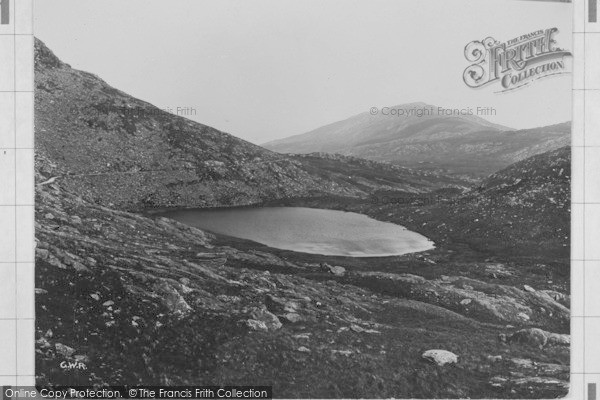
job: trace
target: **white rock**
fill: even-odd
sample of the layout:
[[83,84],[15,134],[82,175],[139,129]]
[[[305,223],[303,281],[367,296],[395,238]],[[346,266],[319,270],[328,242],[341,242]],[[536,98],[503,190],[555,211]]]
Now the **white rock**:
[[471,303],[472,301],[471,299],[467,298],[460,301],[461,306],[462,305],[467,305]]
[[252,319],[248,319],[246,322],[247,326],[251,329],[259,331],[268,331],[268,328],[264,322]]
[[346,272],[345,268],[340,266],[329,266],[329,272],[334,275],[337,276],[344,276]]
[[522,312],[520,313],[518,313],[517,316],[522,319],[526,321],[530,320],[530,317],[526,314]]
[[346,356],[349,356],[354,353],[353,352],[349,350],[332,350],[330,351],[334,354],[338,354]]
[[56,352],[64,357],[69,357],[77,351],[73,348],[68,346],[61,343],[56,343],[55,346]]
[[291,323],[296,323],[302,321],[302,317],[299,314],[295,313],[287,313],[280,318],[282,318],[287,321]]
[[296,339],[310,339],[310,333],[304,333],[300,334],[297,334],[293,336]]
[[534,290],[531,286],[527,285],[523,285],[524,290],[528,292],[535,292],[535,288]]
[[423,358],[431,362],[435,363],[439,366],[443,366],[449,364],[454,364],[458,362],[458,356],[451,352],[444,350],[438,349],[426,350],[422,355]]
[[252,314],[252,319],[247,320],[247,324],[251,329],[258,330],[262,330],[273,331],[278,329],[282,327],[282,324],[278,318],[278,317],[271,313],[265,309],[256,309]]

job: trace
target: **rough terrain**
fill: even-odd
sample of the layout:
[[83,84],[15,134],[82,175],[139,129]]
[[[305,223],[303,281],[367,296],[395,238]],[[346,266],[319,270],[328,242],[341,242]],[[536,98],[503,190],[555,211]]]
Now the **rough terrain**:
[[[270,249],[213,235],[164,218],[153,219],[92,204],[54,183],[44,184],[49,176],[37,176],[37,367],[39,384],[189,384],[198,383],[273,384],[276,397],[554,397],[567,392],[569,359],[568,296],[557,275],[555,284],[549,284],[545,274],[553,270],[540,268],[534,275],[516,265],[494,262],[447,264],[439,252],[389,258],[379,267],[379,260],[330,260],[331,264],[314,262],[303,255]],[[442,348],[458,356],[458,364],[438,366],[422,357],[424,351]],[[62,370],[61,361],[81,361],[86,369]],[[394,272],[385,272],[386,264],[395,265]],[[532,284],[513,284],[513,280]],[[38,165],[47,161],[38,157]]]
[[[570,148],[563,148],[526,159],[492,175],[467,190],[472,180],[338,155],[314,154],[299,156],[278,155],[208,127],[165,113],[112,88],[91,74],[73,70],[36,41],[36,367],[38,384],[158,384],[171,385],[200,384],[273,385],[275,397],[553,398],[567,394],[569,372],[569,222]],[[252,242],[208,233],[165,218],[130,212],[156,207],[249,205],[297,205],[353,211],[400,224],[435,240],[435,250],[396,257],[372,258],[327,257],[274,249]],[[61,367],[64,360],[78,367]]]

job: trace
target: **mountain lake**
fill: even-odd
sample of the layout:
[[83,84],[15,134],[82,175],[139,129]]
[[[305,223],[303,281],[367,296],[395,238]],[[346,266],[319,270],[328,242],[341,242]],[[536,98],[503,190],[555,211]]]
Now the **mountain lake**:
[[433,242],[424,236],[392,223],[379,221],[358,213],[320,209],[297,207],[272,207],[256,208],[247,208],[213,209],[192,209],[168,211],[161,213],[161,215],[198,228],[220,234],[254,241],[274,248],[321,255],[357,257],[379,257],[400,255],[434,249]]

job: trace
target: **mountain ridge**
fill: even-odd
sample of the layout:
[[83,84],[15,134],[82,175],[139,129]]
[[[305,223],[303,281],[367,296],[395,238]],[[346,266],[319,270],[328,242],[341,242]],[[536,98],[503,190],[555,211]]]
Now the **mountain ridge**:
[[[482,178],[498,170],[527,157],[567,145],[570,141],[570,121],[543,127],[516,130],[492,123],[476,115],[439,115],[437,107],[421,102],[387,108],[405,111],[403,116],[383,115],[378,108],[376,116],[366,112],[321,127],[305,133],[264,143],[265,148],[282,153],[306,154],[316,152],[335,153],[378,161],[385,161],[409,167],[433,169],[452,174],[467,174],[473,177]],[[434,109],[433,113],[420,116],[415,114],[407,115],[408,110],[419,110]]]
[[[345,119],[329,123],[306,132],[289,136],[284,138],[273,140],[260,144],[267,148],[273,147],[279,143],[289,140],[312,135],[325,129],[329,129],[339,127],[345,125],[348,121],[355,120],[369,119],[374,120],[382,117],[401,118],[408,120],[419,118],[432,117],[442,109],[447,110],[443,107],[440,107],[423,102],[413,102],[380,108],[374,107],[376,113],[368,111],[356,114]],[[508,131],[515,129],[498,124],[495,124],[476,115],[459,115],[453,115],[454,118],[477,123],[484,127],[497,130]],[[398,110],[402,111],[403,116],[397,115]],[[420,110],[424,115],[416,115]]]

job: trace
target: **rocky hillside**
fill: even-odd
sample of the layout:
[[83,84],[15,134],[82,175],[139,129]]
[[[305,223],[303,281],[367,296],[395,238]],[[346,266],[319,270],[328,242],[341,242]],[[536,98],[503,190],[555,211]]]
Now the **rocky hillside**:
[[305,153],[318,152],[337,153],[380,161],[392,162],[403,166],[439,170],[456,174],[466,174],[481,178],[522,159],[570,144],[570,123],[517,131],[490,123],[476,116],[450,116],[438,114],[438,107],[422,103],[412,103],[393,107],[389,109],[414,110],[434,110],[431,114],[402,116],[364,113],[317,129],[307,133],[267,143],[263,147],[282,153]]
[[481,184],[464,193],[448,190],[441,190],[425,194],[412,195],[402,192],[377,192],[368,201],[334,198],[327,202],[289,202],[285,204],[333,208],[359,212],[381,220],[393,222],[405,226],[430,238],[438,245],[449,246],[464,254],[466,246],[486,257],[493,256],[508,260],[520,257],[529,257],[541,260],[557,260],[568,263],[565,267],[567,272],[570,247],[570,201],[571,161],[570,146],[531,157],[510,166],[484,179]]
[[[461,236],[475,247],[488,251],[510,250],[513,254],[542,255],[546,257],[565,260],[569,258],[570,242],[570,199],[571,177],[571,147],[564,147],[559,149],[531,157],[510,166],[488,177],[480,186],[463,196],[452,199],[440,206],[439,211],[453,220],[452,226],[461,226]],[[443,227],[439,229],[449,237],[457,237]]]
[[305,170],[314,175],[340,182],[346,182],[346,185],[352,185],[367,193],[372,194],[379,191],[393,190],[397,188],[408,193],[422,193],[426,191],[445,189],[466,189],[478,181],[466,176],[454,176],[426,169],[412,169],[384,162],[378,162],[356,157],[325,153],[302,154],[290,155],[292,159],[299,161]]
[[[160,111],[111,87],[93,75],[71,69],[36,40],[36,367],[38,385],[127,385],[272,384],[277,398],[552,398],[566,395],[569,376],[569,220],[570,148],[563,148],[523,160],[488,177],[466,192],[463,179],[340,155],[316,154],[290,156],[273,153],[206,126]],[[274,249],[251,242],[212,234],[163,218],[150,218],[124,210],[157,206],[221,206],[278,201],[356,211],[406,226],[436,241],[435,250],[396,257],[374,258],[327,257]],[[61,368],[61,362],[76,363],[74,368]]]
[[[276,398],[414,398],[551,398],[567,393],[569,368],[568,296],[545,282],[547,271],[531,272],[514,264],[488,263],[447,264],[438,251],[386,260],[394,266],[387,272],[378,271],[385,265],[371,260],[329,259],[336,266],[307,260],[306,256],[223,239],[165,218],[152,219],[94,204],[50,180],[58,166],[43,156],[36,157],[36,189],[36,367],[38,385],[129,385],[258,384],[273,385]],[[60,368],[63,361],[78,367]]]
[[[86,72],[76,70],[61,61],[40,41],[35,40],[36,118],[36,151],[56,162],[56,173],[63,186],[83,195],[87,200],[123,209],[137,209],[153,207],[246,205],[274,199],[331,195],[366,196],[371,188],[381,186],[381,180],[374,171],[373,182],[363,180],[358,184],[349,179],[323,173],[306,161],[274,153],[215,129],[166,112],[111,87],[98,77]],[[406,180],[400,174],[387,182],[395,189],[420,192],[438,184],[436,176],[413,179],[415,174],[406,171]],[[347,166],[341,160],[331,168],[342,172]]]

